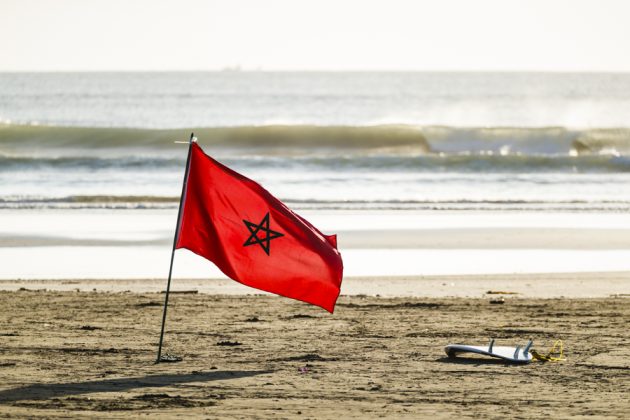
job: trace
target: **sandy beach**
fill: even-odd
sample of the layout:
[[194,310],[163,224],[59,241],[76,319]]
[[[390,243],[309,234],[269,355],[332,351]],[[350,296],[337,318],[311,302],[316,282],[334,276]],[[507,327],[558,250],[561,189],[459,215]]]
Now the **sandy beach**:
[[[2,315],[0,319],[0,415],[4,417],[54,418],[83,417],[135,418],[147,415],[160,418],[187,417],[224,418],[417,418],[421,416],[479,418],[596,416],[600,418],[624,418],[630,410],[627,320],[630,315],[630,302],[626,293],[591,299],[533,298],[517,294],[485,294],[477,298],[341,296],[333,316],[316,307],[287,299],[261,295],[174,294],[171,301],[164,350],[184,358],[180,363],[154,364],[164,294],[156,293],[20,290],[0,292]],[[492,337],[502,344],[523,344],[531,337],[537,350],[545,353],[557,338],[564,341],[566,361],[515,366],[488,359],[448,359],[443,349],[448,343],[485,344]],[[101,291],[103,282],[92,284]],[[503,304],[490,303],[498,298]]]
[[[408,418],[428,417],[525,418],[587,416],[622,419],[630,410],[626,395],[630,392],[627,320],[630,316],[630,274],[628,266],[630,220],[625,213],[568,213],[314,212],[308,215],[328,231],[337,231],[347,271],[334,315],[315,307],[260,292],[225,278],[211,263],[183,250],[177,252],[164,351],[183,357],[182,362],[155,365],[173,215],[171,211],[3,211],[0,250],[3,265],[0,280],[0,417],[58,418],[81,417],[136,418],[140,416],[218,418]],[[502,345],[521,345],[533,338],[535,349],[544,354],[558,338],[564,342],[566,361],[516,366],[492,359],[447,359],[443,346],[453,343],[484,345],[493,337]]]

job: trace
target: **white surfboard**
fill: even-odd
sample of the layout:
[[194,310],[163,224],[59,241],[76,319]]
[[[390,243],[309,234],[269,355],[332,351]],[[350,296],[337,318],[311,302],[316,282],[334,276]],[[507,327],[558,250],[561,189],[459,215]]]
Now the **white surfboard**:
[[531,339],[525,346],[518,346],[514,347],[508,346],[494,346],[494,340],[493,338],[488,346],[474,346],[458,344],[450,344],[445,347],[445,351],[449,357],[456,357],[462,353],[473,353],[498,358],[515,363],[528,363],[532,361],[532,356],[529,351],[533,343]]

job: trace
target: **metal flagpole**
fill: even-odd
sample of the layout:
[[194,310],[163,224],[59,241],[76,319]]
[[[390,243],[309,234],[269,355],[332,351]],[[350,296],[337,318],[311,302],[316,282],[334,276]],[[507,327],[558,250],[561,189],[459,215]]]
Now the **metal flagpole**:
[[182,212],[189,172],[192,148],[192,144],[197,141],[192,132],[188,143],[189,145],[186,167],[183,182],[178,211],[177,222],[174,237],[169,270],[167,286],[166,290],[160,337],[156,363],[160,363],[162,360],[161,354],[164,334],[168,303],[173,266],[174,256],[181,222]]

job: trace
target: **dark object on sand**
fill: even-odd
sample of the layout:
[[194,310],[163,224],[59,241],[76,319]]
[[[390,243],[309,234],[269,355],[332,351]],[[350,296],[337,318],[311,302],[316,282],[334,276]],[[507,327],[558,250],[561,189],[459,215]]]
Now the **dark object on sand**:
[[[178,291],[171,291],[168,293],[173,294],[198,294],[198,290],[182,290]],[[164,294],[166,293],[166,291],[162,291],[159,293]]]
[[99,330],[103,328],[89,325],[84,325],[79,328],[79,329],[89,331]]
[[161,363],[173,363],[180,362],[184,359],[181,357],[167,353],[163,355],[162,355],[159,360],[158,362]]
[[217,342],[216,346],[238,346],[242,345],[242,343],[235,341],[223,340],[225,341],[221,341]]

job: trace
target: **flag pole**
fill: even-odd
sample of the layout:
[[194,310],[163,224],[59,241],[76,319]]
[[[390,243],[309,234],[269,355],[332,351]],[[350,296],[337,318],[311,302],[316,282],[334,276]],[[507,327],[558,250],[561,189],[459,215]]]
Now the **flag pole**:
[[175,231],[171,256],[169,272],[164,304],[160,337],[156,363],[160,363],[162,360],[162,355],[161,357],[167,311],[170,289],[174,257],[181,221],[183,202],[184,204],[185,195],[189,172],[192,148],[192,144],[197,141],[192,132],[188,143],[189,145],[186,166],[178,210],[177,223]]

